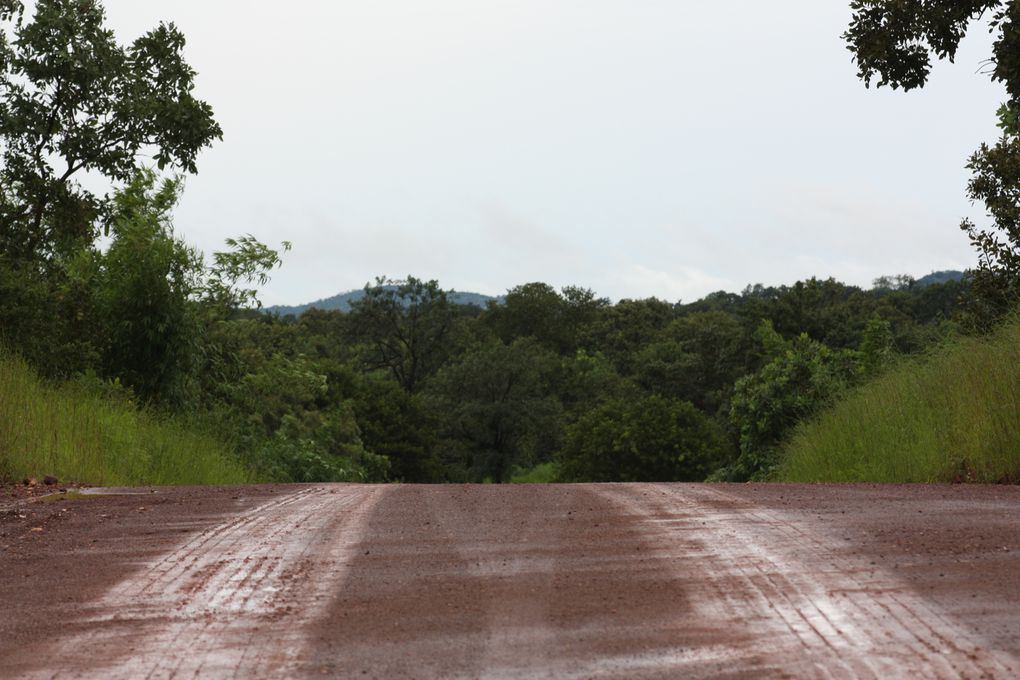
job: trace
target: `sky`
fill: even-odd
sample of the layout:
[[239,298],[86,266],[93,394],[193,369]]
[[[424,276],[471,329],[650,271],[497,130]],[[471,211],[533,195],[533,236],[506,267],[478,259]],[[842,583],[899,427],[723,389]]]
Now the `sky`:
[[174,21],[187,37],[186,58],[198,72],[196,93],[211,104],[226,136],[199,156],[199,174],[189,178],[174,220],[177,232],[207,253],[223,248],[224,238],[249,233],[271,245],[287,239],[294,247],[261,295],[266,304],[299,304],[359,287],[380,275],[437,279],[444,288],[493,294],[530,281],[587,287],[611,299],[652,297],[691,302],[715,290],[741,291],[748,284],[780,285],[817,275],[867,287],[877,276],[969,268],[977,258],[958,225],[965,215],[986,223],[983,209],[967,201],[965,161],[981,142],[996,139],[995,112],[1005,93],[980,72],[991,42],[981,26],[967,38],[955,64],[939,64],[926,90],[909,93],[864,88],[840,36],[850,19],[848,0],[732,0],[726,3],[660,0],[291,0],[287,3],[181,0],[170,3],[105,0],[109,24],[126,43],[163,21]]

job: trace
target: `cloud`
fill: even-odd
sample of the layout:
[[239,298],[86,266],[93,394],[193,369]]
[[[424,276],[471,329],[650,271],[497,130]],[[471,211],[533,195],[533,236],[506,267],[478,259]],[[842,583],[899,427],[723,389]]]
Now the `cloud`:
[[963,215],[955,211],[961,204],[940,199],[930,200],[910,192],[884,189],[863,178],[855,182],[833,183],[804,181],[773,185],[763,200],[762,226],[754,230],[749,242],[758,252],[758,264],[752,270],[762,272],[762,265],[775,269],[777,262],[795,276],[835,276],[851,283],[866,284],[879,275],[904,273],[920,276],[938,267],[956,268],[968,266],[974,258],[967,241],[957,227]]
[[477,203],[476,212],[485,235],[501,247],[527,254],[538,259],[571,257],[577,249],[554,232],[519,212],[511,209],[500,201],[490,199]]

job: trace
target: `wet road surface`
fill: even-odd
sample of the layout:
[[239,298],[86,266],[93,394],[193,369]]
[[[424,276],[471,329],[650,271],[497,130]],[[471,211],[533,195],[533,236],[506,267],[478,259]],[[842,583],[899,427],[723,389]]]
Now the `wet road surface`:
[[1020,489],[1013,487],[714,485],[634,485],[552,486],[373,486],[337,485],[148,490],[76,500],[0,504],[0,677],[59,678],[240,678],[279,677],[436,678],[659,678],[698,677],[939,678],[1020,677]]

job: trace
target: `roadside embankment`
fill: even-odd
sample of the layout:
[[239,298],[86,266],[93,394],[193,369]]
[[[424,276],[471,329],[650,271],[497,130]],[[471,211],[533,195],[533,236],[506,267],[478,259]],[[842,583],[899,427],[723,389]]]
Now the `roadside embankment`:
[[208,435],[192,431],[178,422],[138,408],[126,398],[103,395],[83,384],[46,385],[22,359],[0,353],[0,482],[52,475],[61,479],[96,485],[234,484],[252,481],[251,476],[220,442]]
[[813,420],[799,427],[788,442],[779,476],[783,481],[962,482],[1020,482],[1020,319],[1014,319],[987,338],[959,338],[923,358],[906,360],[858,389]]

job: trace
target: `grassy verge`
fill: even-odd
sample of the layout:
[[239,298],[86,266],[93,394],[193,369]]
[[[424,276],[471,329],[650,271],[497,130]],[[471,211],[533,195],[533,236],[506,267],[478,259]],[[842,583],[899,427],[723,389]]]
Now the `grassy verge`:
[[136,409],[126,400],[106,398],[78,385],[49,386],[42,383],[31,369],[20,359],[0,353],[0,480],[11,481],[50,474],[62,479],[97,485],[154,485],[243,483],[251,481],[250,475],[222,445],[212,437],[191,431],[176,423]]
[[787,481],[974,482],[1020,481],[1020,320],[1013,320],[991,337],[959,339],[927,358],[905,362],[857,390],[816,419],[798,428],[785,448],[780,478]]

